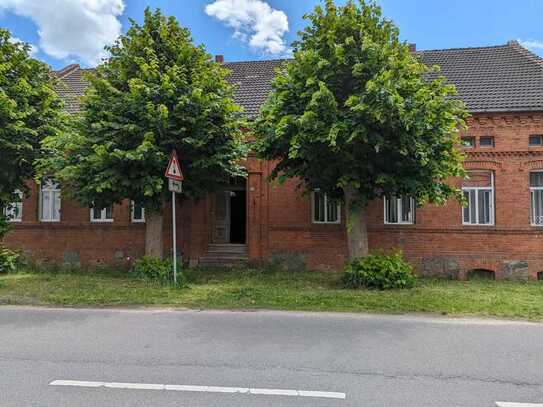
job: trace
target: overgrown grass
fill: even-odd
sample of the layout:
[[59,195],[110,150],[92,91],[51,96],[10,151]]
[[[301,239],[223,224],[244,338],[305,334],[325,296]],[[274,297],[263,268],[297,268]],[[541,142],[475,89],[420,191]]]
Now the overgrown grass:
[[128,306],[133,305],[225,309],[267,309],[391,313],[432,313],[452,315],[471,315],[534,320],[543,320],[543,283],[537,282],[522,283],[499,281],[455,281],[419,280],[414,289],[385,291],[365,290],[346,290],[341,287],[341,274],[313,272],[293,273],[264,271],[253,269],[221,270],[198,269],[188,272],[188,288],[178,289],[131,278],[126,272],[103,271],[90,273],[42,272],[27,272],[15,274],[0,275],[0,304],[62,305],[67,306]]

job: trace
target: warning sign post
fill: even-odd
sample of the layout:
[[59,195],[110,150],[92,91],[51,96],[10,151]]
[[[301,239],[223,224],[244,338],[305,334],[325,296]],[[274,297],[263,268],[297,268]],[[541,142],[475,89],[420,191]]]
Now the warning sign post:
[[179,161],[175,150],[173,150],[167,167],[165,172],[165,176],[169,181],[169,189],[172,193],[172,232],[173,240],[172,244],[173,266],[173,273],[174,285],[177,285],[177,256],[176,221],[176,193],[182,193],[182,182],[184,179]]
[[169,162],[167,168],[166,167],[165,177],[176,181],[182,181],[184,180],[183,173],[182,175],[180,164],[175,150],[173,150],[171,154]]

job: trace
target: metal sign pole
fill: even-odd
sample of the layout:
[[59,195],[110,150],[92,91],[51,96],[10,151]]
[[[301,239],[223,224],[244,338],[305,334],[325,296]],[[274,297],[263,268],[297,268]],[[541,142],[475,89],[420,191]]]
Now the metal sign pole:
[[176,193],[172,190],[172,216],[173,238],[173,267],[174,281],[174,285],[177,286],[177,260],[176,245],[177,247],[176,240],[176,196],[175,198]]
[[168,178],[168,183],[169,189],[172,193],[172,244],[173,248],[172,252],[173,258],[173,263],[174,285],[177,285],[177,250],[176,227],[176,193],[182,193],[182,182],[184,178],[182,173],[177,155],[173,149],[171,155],[164,177]]

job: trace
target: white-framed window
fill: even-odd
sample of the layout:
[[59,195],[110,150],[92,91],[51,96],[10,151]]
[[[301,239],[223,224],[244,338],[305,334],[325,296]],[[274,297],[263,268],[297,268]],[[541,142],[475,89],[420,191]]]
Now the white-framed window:
[[144,223],[145,221],[145,211],[144,207],[140,204],[136,203],[135,201],[131,201],[131,221],[134,223]]
[[113,205],[109,205],[109,206],[102,208],[94,207],[90,209],[90,218],[91,222],[113,222]]
[[410,197],[385,197],[384,202],[384,224],[414,224],[415,220],[415,200]]
[[478,171],[469,171],[467,178],[463,180],[462,186],[462,190],[468,204],[463,208],[462,215],[463,224],[468,225],[494,225],[494,175],[492,171],[476,170]]
[[23,198],[23,194],[20,190],[16,190],[13,194],[18,196],[18,200],[9,204],[3,208],[3,213],[5,217],[8,222],[22,222]]
[[45,179],[40,186],[39,203],[39,217],[41,222],[56,222],[60,221],[61,197],[61,189],[59,184],[50,179]]
[[543,171],[534,171],[530,173],[530,186],[531,208],[531,222],[532,226],[543,226]]
[[312,194],[312,219],[313,223],[320,223],[339,224],[341,220],[341,208],[340,204],[336,201],[329,198],[328,195],[316,189]]

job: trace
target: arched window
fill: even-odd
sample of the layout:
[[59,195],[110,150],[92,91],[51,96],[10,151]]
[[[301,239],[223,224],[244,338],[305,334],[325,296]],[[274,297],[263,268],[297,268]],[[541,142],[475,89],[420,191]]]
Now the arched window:
[[543,226],[543,171],[534,171],[530,173],[530,186],[531,208],[531,224],[534,226]]
[[14,194],[17,198],[17,200],[10,203],[2,209],[5,217],[8,222],[22,222],[23,197],[23,193],[19,190],[15,190]]
[[56,222],[60,221],[61,191],[59,184],[50,179],[45,179],[42,183],[40,189],[40,206],[39,204],[40,221],[47,222]]
[[468,204],[463,209],[463,224],[470,225],[494,225],[494,176],[493,171],[483,170],[468,171],[468,175],[462,184],[462,190]]

